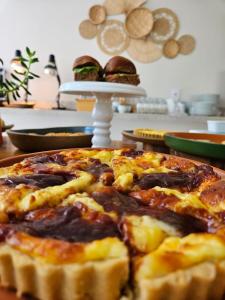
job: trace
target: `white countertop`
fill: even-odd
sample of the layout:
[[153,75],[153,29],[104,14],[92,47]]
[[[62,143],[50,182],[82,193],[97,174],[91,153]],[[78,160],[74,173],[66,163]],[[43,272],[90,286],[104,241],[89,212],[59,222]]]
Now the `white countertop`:
[[[131,130],[137,128],[148,128],[163,129],[175,131],[187,131],[192,129],[207,130],[207,120],[225,120],[225,118],[219,117],[189,116],[177,116],[177,117],[165,115],[147,114],[138,114],[134,113],[130,114],[123,114],[115,113],[113,118],[111,131],[112,139],[120,139],[122,130]],[[91,113],[87,112],[66,111],[60,110],[51,110],[29,109],[0,108],[0,114],[6,123],[7,124],[15,124],[14,129],[39,128],[61,126],[88,126],[92,125]]]

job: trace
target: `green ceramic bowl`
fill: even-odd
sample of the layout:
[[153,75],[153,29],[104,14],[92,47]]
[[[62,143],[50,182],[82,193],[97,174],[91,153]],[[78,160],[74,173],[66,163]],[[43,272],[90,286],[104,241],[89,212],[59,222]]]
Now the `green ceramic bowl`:
[[219,134],[194,133],[181,132],[170,133],[166,134],[165,138],[165,142],[169,147],[178,151],[186,153],[203,157],[219,159],[225,160],[225,144],[222,144],[222,142],[225,142],[225,135]]

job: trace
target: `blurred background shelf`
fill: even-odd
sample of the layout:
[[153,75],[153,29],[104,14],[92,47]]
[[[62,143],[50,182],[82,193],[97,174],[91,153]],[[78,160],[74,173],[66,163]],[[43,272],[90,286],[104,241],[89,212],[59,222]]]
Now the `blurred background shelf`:
[[[153,114],[149,114],[125,113],[123,114],[115,113],[112,122],[111,135],[113,140],[121,139],[121,132],[124,130],[131,130],[137,128],[149,128],[162,129],[176,131],[179,123],[179,131],[189,131],[190,129],[197,130],[207,130],[207,120],[225,120],[221,117],[190,116],[173,116]],[[32,109],[32,110],[8,108],[0,108],[0,114],[6,124],[13,124],[15,125],[14,129],[37,128],[65,126],[91,126],[93,121],[90,112],[63,111],[57,110],[48,110]]]

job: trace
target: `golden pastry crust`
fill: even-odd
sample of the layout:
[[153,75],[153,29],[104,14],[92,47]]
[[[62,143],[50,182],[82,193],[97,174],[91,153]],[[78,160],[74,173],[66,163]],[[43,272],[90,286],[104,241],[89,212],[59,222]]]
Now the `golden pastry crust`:
[[223,297],[225,289],[225,261],[222,261],[218,263],[207,262],[191,267],[187,269],[179,270],[175,272],[162,277],[150,279],[140,279],[136,287],[136,291],[135,300],[156,300],[160,299],[167,300],[171,299],[182,300],[196,299],[201,300],[221,300]]
[[44,263],[48,263],[57,265],[61,264],[62,265],[72,263],[85,263],[89,261],[98,261],[122,257],[127,257],[127,249],[119,239],[115,238],[106,238],[102,240],[97,240],[86,244],[82,243],[72,243],[60,240],[37,238],[21,232],[13,233],[7,238],[7,244],[13,248],[27,255]]
[[73,263],[75,264],[58,265],[43,263],[23,254],[7,245],[2,245],[0,248],[0,267],[1,285],[5,287],[12,287],[17,289],[18,296],[25,294],[30,294],[40,299],[49,300],[88,300],[86,299],[97,300],[101,299],[110,300],[120,299],[119,298],[128,279],[128,258],[124,257],[94,262],[91,261],[83,264]]

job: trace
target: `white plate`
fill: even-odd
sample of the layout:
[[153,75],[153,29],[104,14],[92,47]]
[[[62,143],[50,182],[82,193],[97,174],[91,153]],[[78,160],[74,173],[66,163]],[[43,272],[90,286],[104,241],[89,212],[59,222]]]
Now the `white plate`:
[[146,92],[142,87],[138,87],[133,85],[122,84],[116,83],[101,82],[81,81],[75,81],[73,82],[63,83],[60,87],[60,92],[66,94],[79,95],[77,94],[91,95],[98,94],[96,93],[109,94],[119,96],[128,96],[126,97],[138,96],[142,97],[146,96]]

